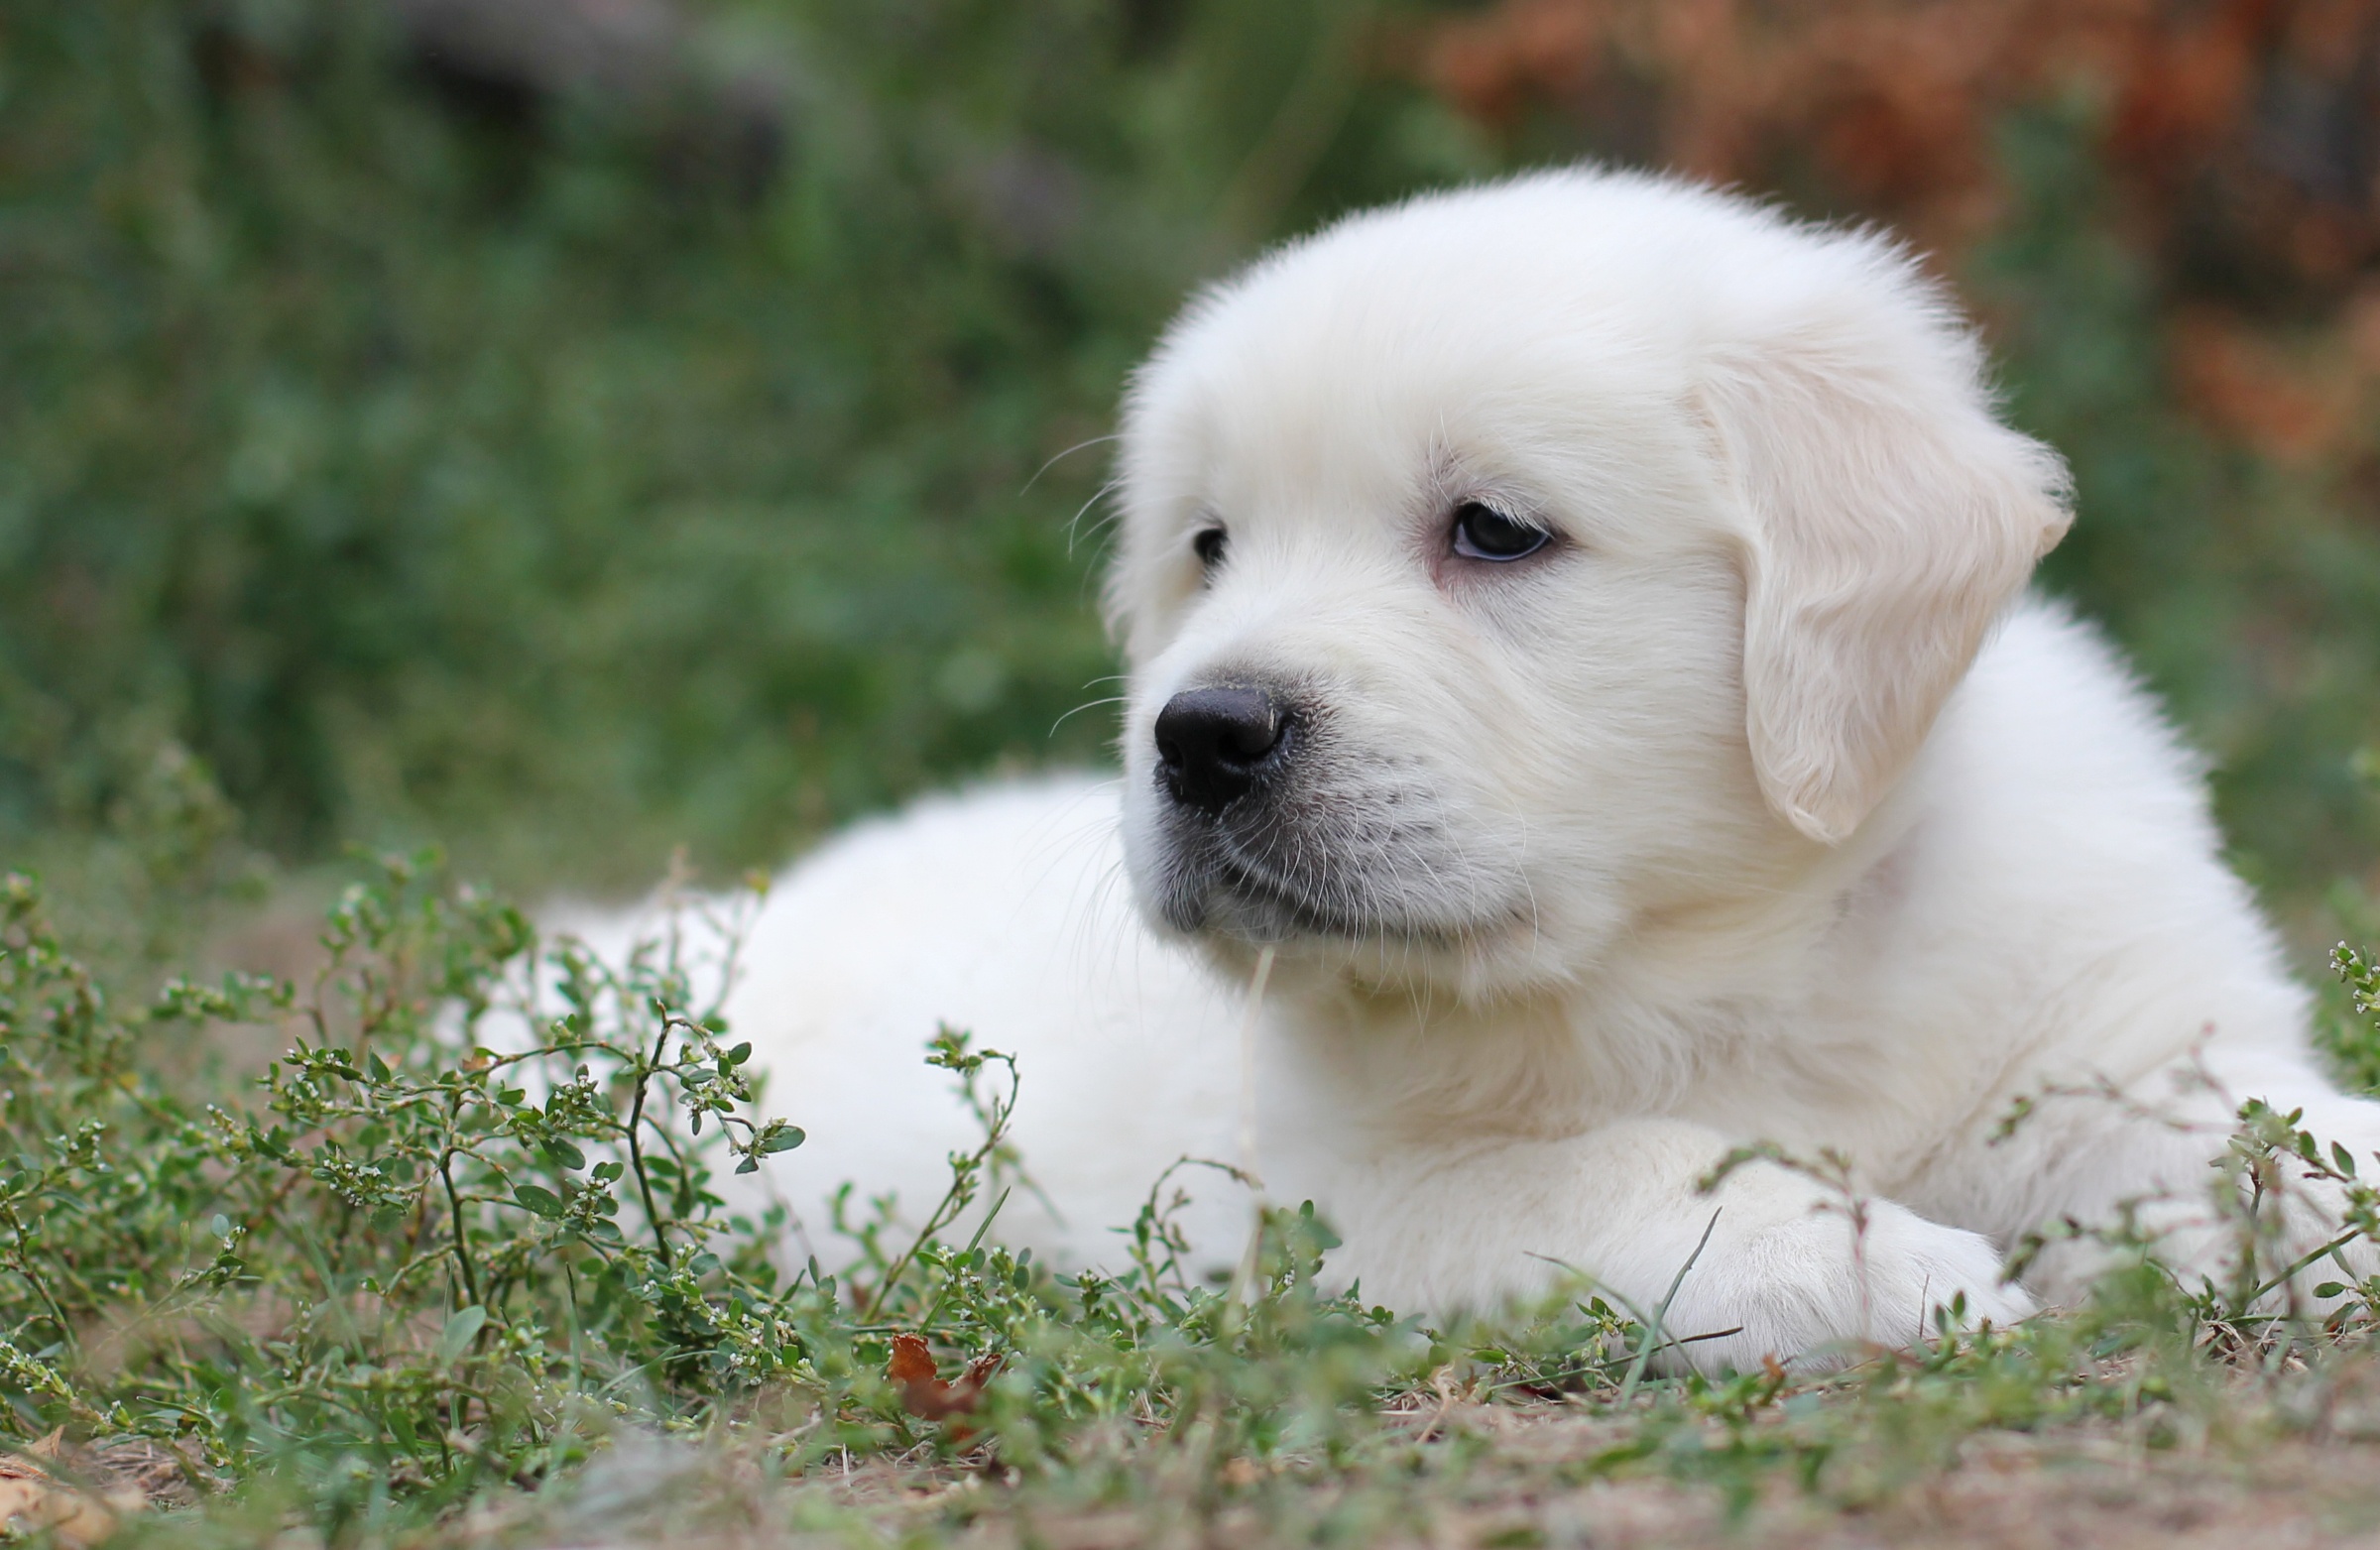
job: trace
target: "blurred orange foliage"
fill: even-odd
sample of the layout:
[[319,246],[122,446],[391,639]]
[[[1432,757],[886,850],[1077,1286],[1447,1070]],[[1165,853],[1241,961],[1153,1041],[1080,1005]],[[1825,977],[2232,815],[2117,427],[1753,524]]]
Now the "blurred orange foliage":
[[[1993,135],[2004,114],[2029,105],[2081,99],[2095,108],[2113,226],[2156,266],[2170,309],[2175,386],[2209,419],[2276,456],[2305,457],[2341,432],[2357,382],[2380,376],[2380,349],[2346,342],[2380,328],[2380,295],[2369,278],[2380,258],[2380,0],[1500,0],[1484,11],[1440,26],[1423,47],[1422,69],[1437,91],[1469,116],[1500,128],[1548,113],[1611,154],[1884,218],[1953,261],[1999,222],[2008,203]],[[2272,323],[2342,322],[2353,314],[2361,325],[2327,331],[2339,348],[2305,354],[2260,338]]]

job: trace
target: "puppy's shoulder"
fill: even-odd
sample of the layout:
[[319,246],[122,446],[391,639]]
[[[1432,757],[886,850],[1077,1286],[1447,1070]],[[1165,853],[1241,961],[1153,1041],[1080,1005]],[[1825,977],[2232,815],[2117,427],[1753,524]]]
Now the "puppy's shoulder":
[[2278,942],[2249,890],[2227,867],[2205,787],[2205,761],[2186,745],[2143,684],[2101,635],[2061,605],[2033,597],[2009,614],[1950,703],[1914,774],[1913,918],[1950,946],[1931,969],[1963,968],[1983,983],[2032,984],[2108,1069],[2145,1069],[2213,1025],[2228,1039],[2293,1041],[2303,1024],[2303,995],[2289,979]]
[[2101,632],[2062,602],[2034,593],[2008,612],[1982,649],[1967,678],[1946,705],[1922,775],[1935,793],[1982,810],[2017,801],[2034,803],[2036,820],[2055,828],[2096,821],[2111,804],[2164,831],[2169,844],[2179,824],[2198,845],[2217,844],[2204,796],[2205,759],[2185,742],[2145,684]]

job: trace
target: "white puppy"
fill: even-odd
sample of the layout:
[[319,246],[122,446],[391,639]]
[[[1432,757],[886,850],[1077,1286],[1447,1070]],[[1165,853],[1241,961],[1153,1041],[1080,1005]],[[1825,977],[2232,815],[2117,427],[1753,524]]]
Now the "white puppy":
[[[2364,1152],[2380,1139],[2380,1108],[2333,1093],[2307,1053],[2308,1007],[2244,888],[2222,867],[2196,768],[2110,654],[2082,626],[2019,593],[2069,521],[2060,459],[1995,418],[1976,346],[1942,292],[1896,247],[1671,180],[1572,172],[1414,200],[1294,243],[1192,304],[1137,378],[1124,417],[1121,541],[1108,596],[1131,668],[1121,790],[1085,779],[994,788],[857,831],[793,872],[762,918],[733,1014],[774,1072],[771,1101],[813,1135],[774,1167],[818,1239],[824,1195],[846,1177],[921,1216],[969,1124],[919,1049],[942,1018],[1020,1058],[1023,1155],[1058,1214],[1017,1196],[999,1231],[1076,1261],[1101,1259],[1158,1171],[1182,1153],[1252,1161],[1274,1200],[1314,1199],[1347,1239],[1338,1266],[1372,1298],[1412,1311],[1495,1303],[1570,1264],[1649,1307],[1693,1258],[1668,1321],[1707,1366],[1920,1335],[1937,1303],[2007,1321],[2032,1303],[1999,1275],[2001,1252],[2027,1231],[2154,1196],[2184,1257],[2210,1263],[2207,1167],[2236,1099],[2260,1094]],[[1842,1152],[1876,1198],[1862,1243],[1811,1179],[1765,1162],[1698,1188],[1734,1145]],[[1236,1257],[1247,1205],[1218,1177],[1196,1231],[1217,1263]],[[2020,1097],[2105,1080],[2138,1102],[2054,1097],[2002,1143],[1992,1133]],[[2092,1266],[2077,1248],[2039,1260],[2033,1290],[2067,1297]],[[1246,986],[1271,953],[1250,1070],[1241,1067]]]

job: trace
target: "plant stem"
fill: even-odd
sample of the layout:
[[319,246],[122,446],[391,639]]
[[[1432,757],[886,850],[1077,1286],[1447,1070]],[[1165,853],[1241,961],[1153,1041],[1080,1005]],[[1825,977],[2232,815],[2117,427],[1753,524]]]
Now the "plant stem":
[[640,1064],[628,1127],[628,1143],[632,1165],[663,1268],[669,1268],[672,1260],[661,1218],[655,1206],[639,1137],[645,1102],[651,1078],[661,1062],[670,1028],[670,1020],[665,1013],[652,1060]]
[[468,1248],[466,1227],[457,1190],[451,1171],[452,1145],[440,1152],[439,1172],[448,1199],[453,1232],[453,1246],[469,1304],[480,1303],[475,1271]]

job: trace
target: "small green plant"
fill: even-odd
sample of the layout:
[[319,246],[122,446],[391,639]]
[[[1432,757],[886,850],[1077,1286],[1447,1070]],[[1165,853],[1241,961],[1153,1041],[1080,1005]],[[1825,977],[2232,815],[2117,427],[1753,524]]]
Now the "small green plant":
[[[799,1494],[870,1470],[954,1491],[967,1481],[999,1483],[1000,1494],[952,1496],[932,1520],[953,1527],[982,1512],[1127,1511],[1181,1518],[1222,1537],[1361,1536],[1500,1492],[1574,1489],[1614,1476],[1657,1474],[1749,1515],[1778,1489],[1845,1506],[1885,1501],[1956,1465],[1966,1438],[1989,1431],[2131,1428],[2153,1438],[2267,1436],[2350,1373],[2380,1319],[2380,1281],[2319,1262],[2368,1263],[2380,1202],[2367,1163],[2306,1130],[2302,1117],[2245,1104],[2208,1197],[2231,1236],[2225,1269],[2192,1284],[2163,1267],[2144,1216],[2101,1234],[2113,1267],[2087,1305],[2016,1329],[1963,1331],[1955,1313],[1910,1350],[1849,1352],[1853,1365],[1829,1375],[1773,1364],[1720,1378],[1679,1371],[1662,1308],[1630,1309],[1580,1279],[1497,1321],[1425,1324],[1335,1288],[1322,1273],[1336,1240],[1312,1208],[1261,1209],[1250,1271],[1228,1285],[1191,1275],[1181,1217],[1192,1183],[1239,1189],[1229,1166],[1185,1159],[1152,1184],[1111,1273],[1060,1271],[997,1241],[1002,1201],[1033,1184],[1010,1130],[1028,1078],[1012,1057],[946,1026],[923,1042],[981,1124],[981,1140],[952,1154],[949,1186],[918,1232],[902,1234],[885,1213],[855,1232],[850,1264],[789,1266],[782,1209],[738,1210],[730,1170],[756,1170],[802,1133],[787,1119],[764,1117],[750,1049],[720,1015],[750,896],[686,901],[699,929],[665,926],[613,962],[459,885],[431,854],[381,858],[330,908],[313,977],[173,981],[120,1007],[47,922],[39,887],[22,876],[0,882],[0,1441],[18,1450],[59,1435],[84,1461],[143,1449],[169,1462],[190,1506],[129,1527],[163,1541],[246,1545],[294,1523],[333,1544],[383,1544],[429,1531],[470,1543],[475,1523],[567,1519],[598,1454],[638,1461],[658,1438],[686,1439],[686,1469],[741,1460],[740,1510],[764,1511],[758,1490],[790,1490],[781,1509],[873,1534],[874,1508]],[[166,1081],[154,1056],[228,1023],[267,1023],[287,1033],[287,1054],[238,1090],[190,1091]],[[1493,1444],[1501,1413],[1587,1427],[1575,1449],[1517,1464]],[[1862,1219],[1843,1159],[1746,1151],[1836,1187],[1854,1233]],[[2332,1231],[2311,1251],[2275,1226],[2289,1212],[2327,1211]],[[2368,1018],[2378,978],[2359,954],[2337,968]],[[799,1118],[800,1093],[769,1094],[772,1109]]]
[[[292,1452],[320,1465],[333,1515],[416,1490],[448,1494],[580,1457],[608,1417],[666,1410],[669,1395],[722,1395],[783,1371],[800,1358],[790,1299],[759,1245],[772,1224],[730,1221],[711,1182],[716,1160],[746,1168],[802,1140],[787,1123],[750,1118],[749,1045],[726,1045],[715,1006],[733,963],[691,964],[669,943],[647,945],[618,967],[599,964],[574,942],[542,945],[519,910],[444,879],[429,855],[384,859],[329,911],[323,968],[306,990],[257,977],[169,982],[148,1006],[120,1014],[46,925],[34,884],[9,878],[0,972],[0,1048],[10,1147],[0,1158],[0,1312],[10,1364],[43,1376],[9,1397],[18,1431],[63,1424],[174,1440],[203,1483],[229,1481]],[[273,1021],[294,1039],[249,1095],[193,1104],[147,1073],[143,1051],[232,1021]]]

